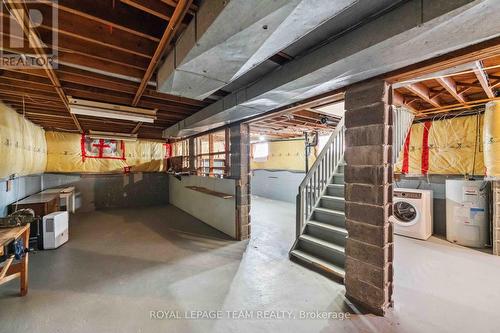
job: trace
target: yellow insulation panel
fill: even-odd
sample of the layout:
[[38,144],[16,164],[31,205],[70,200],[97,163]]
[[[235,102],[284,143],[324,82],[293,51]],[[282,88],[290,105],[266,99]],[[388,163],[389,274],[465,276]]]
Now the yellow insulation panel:
[[[272,141],[268,143],[269,151],[268,157],[266,161],[258,162],[252,159],[251,164],[251,169],[254,170],[261,169],[276,170],[305,171],[305,145],[304,140],[287,140],[285,141]],[[309,157],[309,167],[311,167],[315,160],[315,150],[311,150],[311,154]]]
[[25,119],[15,111],[2,103],[0,103],[0,178],[5,178],[13,174],[20,176],[39,173],[43,173],[45,169],[47,159],[46,156],[47,147],[45,137],[45,131],[40,127]]
[[486,105],[485,116],[483,141],[484,149],[484,161],[487,177],[498,179],[500,178],[500,102],[496,101],[492,101]]
[[82,158],[81,143],[82,138],[80,134],[46,131],[47,148],[47,165],[46,172],[71,173],[117,173],[124,172],[125,167],[130,167],[130,172],[158,172],[164,170],[165,147],[163,142],[151,140],[139,140],[136,142],[125,142],[125,160],[117,159],[93,158]]
[[[405,173],[411,175],[434,174],[458,174],[463,175],[467,174],[484,175],[484,170],[482,137],[483,115],[474,115],[426,122],[416,123],[412,125],[410,135],[410,142],[407,153],[407,171],[404,170],[405,158],[404,146],[402,149],[394,169],[396,173]],[[425,145],[426,139],[425,126],[428,126],[427,141]]]

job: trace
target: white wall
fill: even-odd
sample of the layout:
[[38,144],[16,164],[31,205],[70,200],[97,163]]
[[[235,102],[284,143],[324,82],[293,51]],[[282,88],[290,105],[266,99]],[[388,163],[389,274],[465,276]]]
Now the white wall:
[[15,178],[13,181],[11,190],[7,192],[7,179],[0,180],[0,217],[4,217],[8,215],[8,206],[13,203],[37,192],[41,191],[41,175],[30,175],[32,176],[27,176]]
[[[235,180],[231,179],[223,179],[195,176],[183,176],[181,181],[171,175],[169,178],[169,197],[170,203],[207,224],[224,233],[236,239],[236,215],[235,188]],[[192,186],[203,187],[215,191],[233,195],[231,199],[226,199],[193,190],[185,187]]]
[[284,170],[252,170],[251,187],[252,195],[288,202],[295,204],[299,186],[306,174],[302,172],[295,172]]

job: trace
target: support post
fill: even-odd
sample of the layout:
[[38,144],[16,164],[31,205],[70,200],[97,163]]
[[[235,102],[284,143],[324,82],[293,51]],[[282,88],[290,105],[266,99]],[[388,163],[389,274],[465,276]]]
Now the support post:
[[251,230],[250,225],[251,220],[250,215],[251,194],[250,187],[250,130],[248,124],[237,124],[229,128],[231,160],[229,178],[236,180],[236,222],[236,239],[243,240],[250,238],[250,234]]
[[389,218],[392,214],[392,130],[391,93],[389,87],[383,80],[377,79],[348,88],[345,99],[346,112],[345,117],[346,137],[345,160],[347,165],[345,172],[346,226],[349,234],[346,245],[346,271],[345,282],[347,298],[377,315],[385,315],[387,309],[392,305],[393,273],[392,265],[393,259],[393,230]]

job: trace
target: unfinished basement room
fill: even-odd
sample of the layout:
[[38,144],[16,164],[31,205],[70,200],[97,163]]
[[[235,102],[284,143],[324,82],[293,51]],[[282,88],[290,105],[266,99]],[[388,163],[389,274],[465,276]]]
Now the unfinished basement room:
[[0,0],[0,333],[34,332],[38,333],[259,332],[364,332],[369,333],[500,332],[500,0]]

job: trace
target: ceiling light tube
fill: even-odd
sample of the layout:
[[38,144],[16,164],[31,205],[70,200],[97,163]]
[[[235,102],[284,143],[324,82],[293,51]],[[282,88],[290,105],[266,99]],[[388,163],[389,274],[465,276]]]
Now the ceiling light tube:
[[153,110],[113,104],[76,99],[69,97],[70,111],[72,114],[106,118],[125,120],[137,122],[153,123],[157,119],[156,114],[157,110]]
[[100,139],[117,140],[130,141],[134,142],[137,141],[137,134],[122,133],[108,132],[96,131],[90,130],[88,136],[89,138],[94,139]]
[[128,113],[128,112],[117,111],[101,109],[96,109],[85,107],[77,106],[79,107],[70,106],[70,110],[72,114],[88,116],[94,117],[98,117],[114,119],[125,120],[137,122],[154,123],[156,116],[141,115]]

